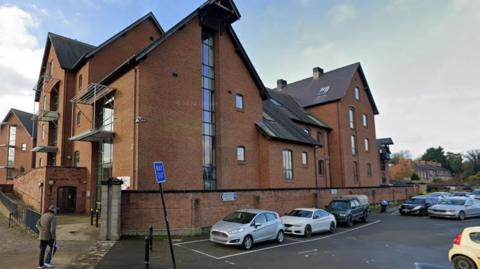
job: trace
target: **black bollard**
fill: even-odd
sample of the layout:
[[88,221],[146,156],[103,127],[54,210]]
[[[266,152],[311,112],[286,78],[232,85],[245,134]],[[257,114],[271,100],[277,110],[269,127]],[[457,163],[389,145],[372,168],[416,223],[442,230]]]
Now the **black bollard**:
[[90,211],[91,215],[90,218],[91,216],[90,222],[92,227],[94,224],[94,220],[93,222],[94,216],[94,211],[92,207],[91,209],[91,213]]
[[13,212],[10,212],[9,215],[8,227],[11,228],[12,219],[13,215]]
[[100,210],[96,209],[96,225],[97,229],[99,226],[99,211]]
[[153,251],[153,226],[150,226],[149,229],[149,241],[150,251]]
[[149,263],[149,240],[148,236],[145,236],[145,244],[144,242],[145,248],[145,256],[144,263],[148,269]]

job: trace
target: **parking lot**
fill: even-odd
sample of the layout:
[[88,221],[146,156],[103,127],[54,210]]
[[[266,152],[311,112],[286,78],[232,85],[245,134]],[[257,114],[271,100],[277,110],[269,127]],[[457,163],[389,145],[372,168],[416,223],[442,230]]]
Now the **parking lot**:
[[[366,224],[358,223],[353,228],[339,227],[334,234],[321,234],[315,235],[308,239],[299,237],[287,236],[285,242],[281,244],[270,242],[255,245],[252,250],[247,251],[234,247],[228,247],[212,243],[206,238],[201,238],[179,242],[174,242],[174,246],[178,268],[319,268],[398,268],[449,269],[453,268],[448,261],[447,254],[454,236],[465,227],[480,225],[480,219],[471,219],[461,222],[454,220],[432,219],[427,217],[403,216],[392,214],[373,214]],[[143,240],[121,240],[101,262],[96,268],[145,268],[143,261]],[[156,241],[151,259],[150,268],[170,268],[168,245],[165,241]]]

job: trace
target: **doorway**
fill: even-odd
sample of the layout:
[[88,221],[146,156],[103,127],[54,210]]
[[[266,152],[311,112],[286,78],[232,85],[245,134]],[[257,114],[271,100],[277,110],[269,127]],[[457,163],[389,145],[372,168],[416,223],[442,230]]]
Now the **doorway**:
[[76,187],[59,187],[57,193],[57,206],[59,213],[74,213],[76,209]]

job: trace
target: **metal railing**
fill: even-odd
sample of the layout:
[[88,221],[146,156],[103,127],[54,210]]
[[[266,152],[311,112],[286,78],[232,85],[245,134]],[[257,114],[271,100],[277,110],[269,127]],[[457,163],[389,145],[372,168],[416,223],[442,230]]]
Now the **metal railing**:
[[42,215],[31,209],[27,208],[25,211],[24,222],[25,226],[37,234],[39,233],[38,229],[36,228],[36,224]]
[[2,192],[0,192],[0,202],[11,212],[9,213],[13,213],[16,215],[18,215],[18,205],[8,197]]

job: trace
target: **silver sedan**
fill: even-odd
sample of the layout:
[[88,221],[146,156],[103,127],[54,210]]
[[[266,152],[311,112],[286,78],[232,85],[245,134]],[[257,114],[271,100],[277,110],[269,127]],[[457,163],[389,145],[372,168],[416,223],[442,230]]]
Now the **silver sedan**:
[[456,197],[454,198],[449,198],[442,201],[438,204],[433,206],[428,209],[428,213],[430,217],[434,217],[455,218],[461,220],[471,217],[480,217],[480,200],[469,198]]

